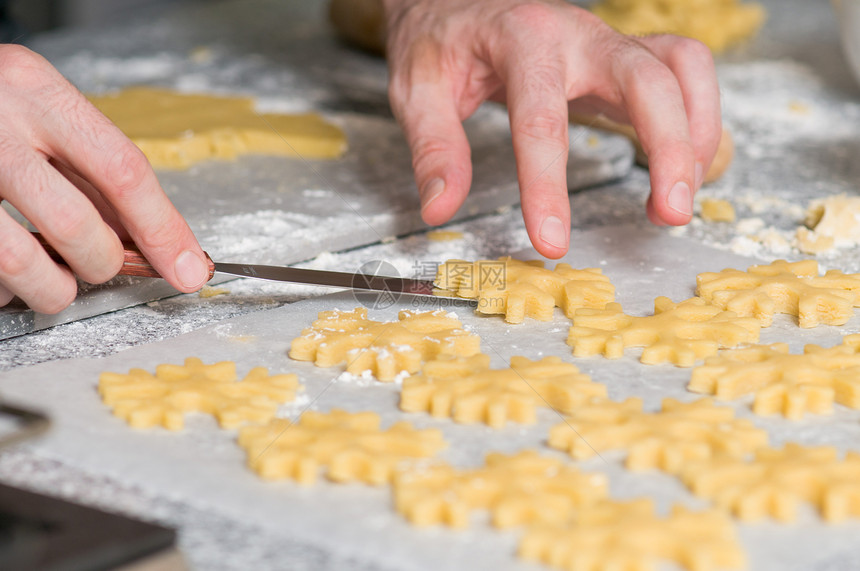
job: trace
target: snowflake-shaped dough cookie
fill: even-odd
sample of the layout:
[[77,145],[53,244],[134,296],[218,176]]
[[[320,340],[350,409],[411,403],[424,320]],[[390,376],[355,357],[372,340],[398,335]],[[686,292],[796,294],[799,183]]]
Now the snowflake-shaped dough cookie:
[[697,275],[697,294],[711,303],[732,311],[741,316],[755,316],[764,327],[770,326],[775,313],[783,313],[797,316],[800,327],[809,328],[822,324],[843,325],[853,314],[853,308],[860,306],[860,274],[845,274],[837,270],[827,271],[824,276],[819,276],[818,264],[814,259],[790,263],[784,260],[778,260],[768,265],[751,266],[746,272],[733,269],[704,273]]
[[849,451],[842,460],[834,447],[817,447],[811,448],[789,443],[782,449],[765,448],[758,451],[752,460],[723,457],[689,463],[680,474],[682,481],[697,495],[710,499],[718,506],[730,511],[742,521],[757,521],[769,516],[780,521],[795,521],[799,504],[806,502],[816,508],[825,520],[835,522],[860,515],[860,454]]
[[311,484],[316,481],[321,467],[327,467],[327,477],[334,482],[360,481],[368,484],[379,485],[388,483],[396,469],[411,460],[430,457],[446,447],[441,431],[433,429],[416,430],[408,422],[399,422],[384,430],[380,430],[380,417],[374,412],[350,413],[336,408],[329,413],[307,411],[295,422],[285,419],[275,419],[265,426],[245,426],[240,432],[238,442],[246,451],[249,466],[263,478],[269,480],[291,478],[302,484]]
[[329,367],[346,362],[346,371],[352,374],[359,374],[369,370],[381,381],[393,381],[402,370],[412,374],[418,371],[423,361],[441,356],[470,356],[480,352],[480,337],[465,330],[456,315],[440,310],[430,312],[400,311],[397,322],[381,322],[368,319],[366,308],[360,307],[348,312],[336,310],[320,312],[318,319],[298,337],[293,340],[289,354],[294,359],[313,362],[319,367]]
[[533,449],[509,456],[497,453],[488,454],[484,467],[468,470],[458,470],[446,464],[441,464],[404,470],[396,475],[393,484],[396,509],[414,525],[425,526],[442,524],[457,528],[467,528],[472,512],[479,510],[490,511],[493,526],[504,528],[536,523],[562,523],[568,520],[575,509],[605,499],[608,488],[607,478],[604,474],[583,472],[558,459],[540,455]]
[[549,407],[563,413],[572,412],[576,407],[593,398],[606,396],[606,387],[593,381],[575,366],[553,356],[534,361],[518,356],[512,357],[510,369],[491,369],[488,355],[480,354],[473,357],[430,361],[423,366],[422,373],[404,380],[401,393],[400,408],[408,412],[428,412],[436,418],[449,417],[460,423],[483,422],[494,428],[502,428],[507,421],[529,424],[536,421],[536,407]]
[[662,561],[671,561],[691,571],[715,571],[727,569],[739,569],[745,567],[745,557],[730,518],[717,511],[693,512],[681,506],[675,506],[667,517],[658,516],[650,499],[641,499],[628,502],[607,501],[583,508],[577,511],[571,521],[563,525],[538,525],[527,530],[520,543],[519,555],[528,560],[541,562],[555,568],[572,571],[600,571],[608,569],[630,571],[655,571]]
[[747,419],[735,419],[733,408],[723,406],[715,406],[710,399],[701,399],[691,403],[683,403],[671,398],[664,399],[661,411],[652,413],[642,411],[641,399],[631,398],[623,402],[599,401],[578,408],[566,421],[551,428],[548,443],[551,447],[567,451],[576,459],[584,459],[608,450],[622,449],[627,451],[626,467],[631,470],[658,469],[675,474],[690,460],[724,456],[738,458],[767,445],[768,440],[767,432],[757,428]]
[[463,297],[478,300],[477,312],[485,314],[504,314],[507,323],[521,323],[526,316],[543,321],[552,320],[554,307],[560,307],[569,318],[577,308],[602,308],[614,299],[614,287],[599,268],[575,269],[565,263],[558,264],[554,270],[545,269],[543,261],[521,261],[506,257],[498,260],[483,260],[472,262],[461,260],[449,260],[439,266],[435,284],[439,288]]
[[699,298],[692,298],[676,304],[666,297],[655,298],[655,315],[640,317],[624,314],[619,303],[610,303],[603,309],[580,309],[575,312],[567,341],[573,348],[573,355],[583,357],[601,354],[608,358],[621,358],[626,347],[644,347],[640,361],[646,364],[658,364],[668,362],[684,367],[693,366],[696,361],[717,353],[719,348],[733,347],[743,343],[758,342],[760,326],[756,319],[740,316],[710,304]]
[[860,410],[860,335],[845,336],[842,344],[831,348],[808,345],[804,348],[804,354],[790,354],[788,344],[780,343],[723,351],[719,355],[708,358],[703,365],[693,369],[688,389],[694,392],[712,394],[721,399],[734,399],[754,392],[753,412],[763,415],[780,414],[797,421],[806,413],[825,414],[832,412],[834,402]]
[[299,387],[295,374],[269,375],[267,369],[261,367],[253,368],[243,380],[237,382],[235,362],[227,361],[206,365],[198,358],[187,358],[184,365],[163,364],[157,366],[155,375],[136,367],[125,374],[106,372],[101,374],[98,389],[106,405],[113,407],[113,413],[138,429],[160,425],[171,430],[181,430],[184,425],[184,414],[188,412],[202,412],[214,415],[222,428],[235,428],[245,422],[266,422],[274,417],[279,404],[293,400]]

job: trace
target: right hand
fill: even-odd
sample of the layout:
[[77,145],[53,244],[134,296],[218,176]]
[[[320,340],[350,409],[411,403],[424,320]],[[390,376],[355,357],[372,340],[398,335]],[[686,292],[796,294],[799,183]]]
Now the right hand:
[[204,255],[189,227],[162,190],[145,156],[132,142],[41,56],[18,45],[0,45],[0,180],[0,201],[5,199],[31,223],[68,263],[69,267],[54,263],[31,234],[0,207],[0,307],[9,303],[16,294],[36,312],[57,313],[74,300],[78,288],[73,273],[89,283],[101,283],[115,276],[123,264],[122,239],[132,239],[160,274],[179,291],[192,292],[203,286],[209,277]]

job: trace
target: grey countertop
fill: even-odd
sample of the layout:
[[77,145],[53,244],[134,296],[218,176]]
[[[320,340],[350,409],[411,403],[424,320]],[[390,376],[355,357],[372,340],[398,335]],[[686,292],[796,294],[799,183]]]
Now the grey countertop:
[[[687,228],[663,231],[694,244],[765,259],[803,257],[789,242],[807,204],[812,198],[839,193],[856,195],[860,172],[860,92],[851,77],[839,47],[836,21],[828,3],[803,0],[764,0],[771,17],[757,41],[718,60],[725,121],[734,134],[738,150],[732,168],[722,180],[702,190],[700,196],[731,199],[741,219],[760,219],[741,228],[736,224],[707,224],[698,218]],[[0,454],[0,481],[53,494],[179,528],[181,550],[195,569],[255,568],[260,569],[380,568],[367,561],[350,558],[282,536],[268,528],[182,501],[181,497],[157,494],[116,477],[44,456],[36,446],[22,445]],[[278,308],[324,293],[311,288],[238,279],[224,285],[231,294],[204,299],[194,295],[177,296],[0,342],[0,370],[19,375],[24,367],[58,360],[115,356],[126,349],[172,339],[231,318]],[[432,242],[421,232],[348,251],[323,254],[305,264],[311,267],[351,270],[370,260],[388,260],[404,275],[443,259],[493,257],[521,250],[529,245],[517,206],[450,225],[450,229],[464,231],[464,239],[451,242]],[[648,191],[647,172],[636,169],[622,181],[571,194],[574,227],[583,230],[644,223],[643,205]],[[263,14],[250,8],[238,22],[212,22],[240,47],[252,53],[259,38],[241,33]],[[828,267],[860,271],[860,255],[854,251],[844,251],[820,259]],[[163,39],[192,48],[198,43],[191,29],[187,37]],[[366,105],[380,105],[368,88]],[[262,8],[266,2],[249,2],[251,8]],[[286,25],[301,34],[300,23]],[[117,58],[134,58],[134,54],[117,53]],[[795,112],[802,103],[805,113]]]

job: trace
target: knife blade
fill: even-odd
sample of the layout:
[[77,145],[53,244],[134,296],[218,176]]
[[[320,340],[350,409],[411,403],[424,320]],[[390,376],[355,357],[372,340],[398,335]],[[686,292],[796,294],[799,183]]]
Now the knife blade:
[[[457,300],[466,304],[477,304],[477,301],[457,296],[455,292],[437,288],[432,281],[364,273],[354,273],[279,266],[214,262],[205,251],[209,271],[209,281],[218,272],[244,277],[293,283],[382,292],[390,294],[405,294]],[[124,255],[124,263],[118,275],[160,278],[162,277],[133,243],[123,241]],[[38,240],[52,259],[59,263],[67,265],[60,254],[39,233],[33,232],[33,236]]]

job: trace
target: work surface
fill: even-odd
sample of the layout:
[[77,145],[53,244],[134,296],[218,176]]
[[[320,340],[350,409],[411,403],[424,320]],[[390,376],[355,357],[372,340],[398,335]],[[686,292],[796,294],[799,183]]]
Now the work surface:
[[[231,294],[208,299],[184,295],[0,343],[1,395],[50,410],[58,425],[47,439],[0,454],[0,480],[179,527],[181,549],[196,568],[421,568],[436,568],[459,560],[464,568],[521,568],[512,555],[516,534],[496,534],[479,525],[465,534],[410,529],[391,511],[386,491],[327,485],[301,492],[287,484],[265,485],[245,469],[232,437],[202,419],[181,435],[132,431],[102,408],[93,388],[98,372],[177,361],[193,353],[205,359],[235,358],[241,368],[257,364],[298,373],[310,392],[323,388],[339,373],[292,362],[284,355],[290,339],[322,308],[354,306],[349,294],[309,299],[323,292],[310,288],[240,280],[225,285]],[[841,192],[855,194],[860,172],[855,159],[860,149],[860,93],[852,82],[837,43],[836,22],[826,3],[770,1],[771,19],[761,38],[746,50],[719,60],[725,119],[738,143],[737,160],[728,175],[700,195],[732,199],[740,218],[759,218],[763,241],[745,237],[736,225],[696,222],[682,230],[612,229],[623,224],[645,225],[642,206],[648,191],[647,174],[637,170],[621,182],[571,195],[575,246],[566,259],[575,266],[598,265],[611,277],[628,312],[645,313],[654,295],[665,294],[677,300],[691,294],[696,272],[746,264],[749,258],[802,257],[784,240],[801,221],[803,207],[812,197]],[[683,388],[689,372],[671,367],[646,368],[635,363],[635,351],[621,361],[574,360],[563,341],[569,321],[559,314],[553,322],[508,326],[495,319],[476,319],[460,309],[460,316],[484,338],[497,366],[512,355],[558,354],[609,386],[610,396],[641,395],[652,410],[663,395],[693,400]],[[308,266],[352,271],[365,261],[384,259],[406,276],[451,257],[471,259],[515,253],[529,246],[518,208],[451,226],[465,234],[461,241],[431,242],[422,233],[348,252],[320,255]],[[797,526],[739,525],[753,569],[843,569],[856,557],[857,522],[827,528],[806,512]],[[408,418],[421,426],[440,426],[454,444],[446,457],[463,466],[475,464],[481,451],[540,447],[552,417],[543,415],[535,427],[494,432],[482,427],[460,427],[415,415]],[[835,416],[796,424],[757,419],[773,436],[775,445],[790,438],[807,444],[830,443],[857,449],[860,417],[842,409]],[[672,478],[655,475],[630,475],[621,470],[618,458],[608,457],[606,465],[591,461],[585,467],[610,473],[613,496],[654,495],[663,506],[671,500],[695,503]],[[323,411],[334,405],[378,409],[386,423],[398,417],[394,385],[360,387],[339,381],[314,405]],[[764,341],[835,343],[839,335],[860,330],[856,316],[846,327],[800,332],[786,319],[765,333]],[[820,260],[828,267],[859,271],[860,258],[854,251]],[[248,333],[257,340],[240,345],[230,339]],[[393,307],[376,315],[392,315]]]

